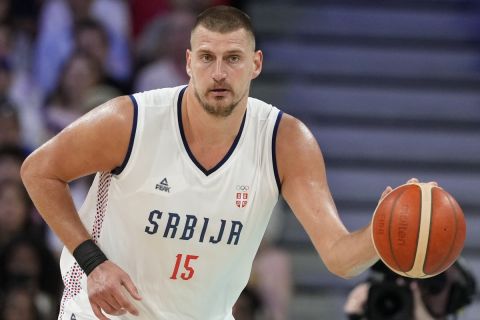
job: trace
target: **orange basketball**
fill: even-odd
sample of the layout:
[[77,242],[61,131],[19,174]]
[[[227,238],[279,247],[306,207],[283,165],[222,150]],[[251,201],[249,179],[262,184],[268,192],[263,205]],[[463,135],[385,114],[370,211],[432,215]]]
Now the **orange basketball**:
[[462,210],[455,199],[443,189],[426,183],[413,183],[400,186],[391,192],[378,204],[372,219],[372,237],[375,248],[382,261],[391,269],[400,275],[415,278],[428,278],[440,273],[447,269],[458,257],[463,249],[466,233],[466,225]]

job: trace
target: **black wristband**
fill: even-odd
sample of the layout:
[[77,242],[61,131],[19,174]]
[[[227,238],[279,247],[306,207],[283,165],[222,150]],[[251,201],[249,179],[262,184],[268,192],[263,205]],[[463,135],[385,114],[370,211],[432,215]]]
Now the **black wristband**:
[[109,259],[106,256],[96,244],[93,240],[89,239],[82,243],[73,251],[73,255],[76,260],[87,276],[100,264]]

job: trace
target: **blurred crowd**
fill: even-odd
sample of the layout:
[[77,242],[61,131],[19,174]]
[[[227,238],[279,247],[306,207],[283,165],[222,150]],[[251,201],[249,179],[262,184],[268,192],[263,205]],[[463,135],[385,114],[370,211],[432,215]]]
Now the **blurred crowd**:
[[[216,0],[0,0],[0,320],[23,319],[55,319],[63,287],[58,262],[62,245],[45,224],[32,204],[20,180],[20,166],[28,154],[87,111],[116,96],[163,87],[185,84],[189,81],[185,69],[185,50],[189,45],[190,30],[198,13],[209,5],[230,4],[242,8],[242,1]],[[254,319],[261,309],[265,319],[285,319],[291,288],[289,259],[284,253],[265,241],[254,265],[252,280],[235,308],[236,319]],[[72,195],[77,206],[81,205],[89,186],[90,178],[86,177],[71,184]]]

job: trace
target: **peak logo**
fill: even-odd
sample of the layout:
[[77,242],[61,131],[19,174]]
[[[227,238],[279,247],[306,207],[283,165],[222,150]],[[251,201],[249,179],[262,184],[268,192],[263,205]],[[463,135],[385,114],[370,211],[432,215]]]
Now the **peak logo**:
[[169,185],[166,176],[160,183],[156,184],[155,189],[160,191],[170,193],[170,191],[171,187]]

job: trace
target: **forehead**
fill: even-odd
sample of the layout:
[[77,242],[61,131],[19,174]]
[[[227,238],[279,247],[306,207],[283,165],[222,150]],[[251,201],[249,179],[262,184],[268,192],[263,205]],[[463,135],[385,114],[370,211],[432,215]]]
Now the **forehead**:
[[223,33],[209,30],[202,26],[199,26],[194,29],[191,35],[191,47],[192,51],[205,49],[206,50],[221,49],[248,51],[253,50],[253,45],[251,37],[245,29],[238,29],[231,32]]

